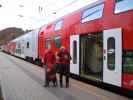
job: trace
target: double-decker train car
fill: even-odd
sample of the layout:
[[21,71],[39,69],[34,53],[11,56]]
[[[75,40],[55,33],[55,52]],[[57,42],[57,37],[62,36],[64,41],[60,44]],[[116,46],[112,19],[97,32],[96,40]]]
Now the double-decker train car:
[[38,62],[38,37],[39,29],[35,29],[37,30],[34,30],[19,37],[11,41],[5,46],[3,47],[5,48],[4,51],[10,54],[23,58],[29,61],[33,61]]
[[[23,36],[26,42],[22,43],[23,39],[18,38],[14,41],[16,44],[16,53],[24,52],[25,58],[32,58],[41,61],[43,58],[45,50],[47,50],[48,45],[51,45],[53,51],[56,53],[62,45],[66,47],[70,52],[72,59],[70,63],[70,73],[78,77],[82,77],[86,79],[108,84],[119,87],[125,88],[129,90],[133,90],[133,33],[133,0],[98,0],[97,2],[87,5],[87,6],[67,15],[62,17],[57,20],[47,24],[39,30],[34,33],[35,37],[33,37],[29,33]],[[18,48],[24,48],[24,51]],[[30,56],[35,54],[37,56]],[[31,53],[34,51],[34,54]],[[21,46],[24,45],[24,47]]]
[[61,18],[53,22],[48,24],[40,31],[39,38],[39,56],[40,60],[43,57],[44,53],[48,46],[49,45],[53,46],[52,47],[53,51],[57,52],[62,44],[64,46],[70,51],[72,58],[70,65],[70,72],[78,76],[83,77],[87,79],[98,81],[120,87],[126,88],[130,90],[133,90],[133,46],[132,42],[133,36],[133,1],[131,0],[99,0],[99,1],[89,5],[81,9]]

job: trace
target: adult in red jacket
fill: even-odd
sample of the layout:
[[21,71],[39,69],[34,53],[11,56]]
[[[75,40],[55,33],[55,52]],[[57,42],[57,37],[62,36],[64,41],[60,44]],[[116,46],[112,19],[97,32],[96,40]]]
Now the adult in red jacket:
[[55,65],[56,60],[55,55],[52,51],[50,46],[48,46],[48,50],[45,52],[43,61],[44,63],[45,66],[46,64],[45,71],[45,87],[49,85],[49,77],[48,79],[49,75],[48,77],[49,74],[48,73],[52,70]]
[[59,72],[60,83],[60,87],[64,86],[63,85],[62,81],[64,80],[62,80],[63,76],[64,73],[66,80],[66,88],[69,87],[69,79],[70,65],[70,58],[71,60],[70,54],[65,47],[62,46],[60,49],[61,50],[57,53],[57,57],[59,58],[58,62]]

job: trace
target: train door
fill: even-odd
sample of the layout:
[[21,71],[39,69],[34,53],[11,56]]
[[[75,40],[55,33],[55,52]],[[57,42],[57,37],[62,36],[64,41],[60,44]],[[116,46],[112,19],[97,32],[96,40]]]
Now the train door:
[[103,82],[118,86],[121,86],[122,68],[122,41],[121,28],[119,28],[115,29],[105,30],[103,34],[103,48],[104,46],[103,51],[104,52],[103,59],[104,59],[103,62],[104,65],[102,66],[104,67],[103,72]]
[[70,54],[72,58],[71,62],[70,63],[70,72],[74,74],[79,75],[79,35],[72,35],[74,36],[70,36]]
[[90,33],[83,35],[80,36],[80,76],[81,76],[94,81],[102,81],[103,75],[103,53],[102,55],[103,51],[102,53],[103,49],[103,33],[101,32],[97,33]]

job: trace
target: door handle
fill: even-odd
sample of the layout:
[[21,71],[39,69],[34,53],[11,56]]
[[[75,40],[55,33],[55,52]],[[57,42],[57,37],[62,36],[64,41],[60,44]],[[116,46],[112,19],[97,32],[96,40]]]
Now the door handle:
[[103,59],[106,60],[106,56],[104,56]]

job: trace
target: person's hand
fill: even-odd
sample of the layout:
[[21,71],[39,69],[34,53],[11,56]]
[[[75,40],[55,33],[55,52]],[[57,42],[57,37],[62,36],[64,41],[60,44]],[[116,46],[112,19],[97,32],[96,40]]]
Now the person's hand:
[[43,64],[43,68],[46,68],[46,65]]
[[63,57],[66,59],[68,59],[68,56],[66,55]]
[[47,72],[50,72],[50,69],[48,67]]
[[59,57],[57,55],[56,58],[57,62],[59,59]]

